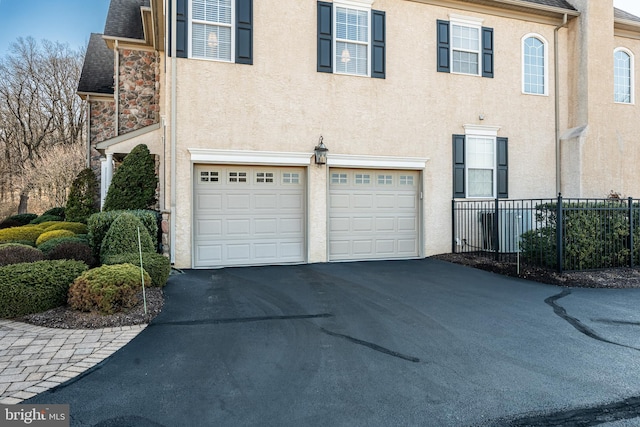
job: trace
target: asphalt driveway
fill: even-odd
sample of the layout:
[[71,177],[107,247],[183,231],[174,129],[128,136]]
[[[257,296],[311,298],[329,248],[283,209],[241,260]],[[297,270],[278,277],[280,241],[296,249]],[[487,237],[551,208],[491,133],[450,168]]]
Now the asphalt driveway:
[[640,290],[565,289],[500,276],[432,259],[422,260],[194,270],[170,278],[163,312],[138,337],[91,372],[31,399],[25,403],[70,403],[73,425],[124,426],[314,426],[373,426],[410,425],[443,426],[496,425],[638,425],[640,418]]

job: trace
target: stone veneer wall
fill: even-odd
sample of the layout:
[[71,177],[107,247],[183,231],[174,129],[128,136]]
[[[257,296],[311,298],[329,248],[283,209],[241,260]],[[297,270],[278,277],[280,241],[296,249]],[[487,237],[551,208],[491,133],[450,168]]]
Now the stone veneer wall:
[[127,49],[120,49],[119,78],[119,134],[124,134],[159,122],[159,59],[156,52],[151,52]]
[[91,159],[90,166],[96,175],[99,182],[101,173],[100,152],[95,148],[97,144],[105,140],[115,137],[115,101],[89,100],[90,116]]

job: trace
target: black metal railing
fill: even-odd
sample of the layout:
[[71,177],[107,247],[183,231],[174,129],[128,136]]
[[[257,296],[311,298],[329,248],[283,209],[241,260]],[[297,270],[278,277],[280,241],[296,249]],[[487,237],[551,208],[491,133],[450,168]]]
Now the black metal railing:
[[622,199],[615,198],[601,199],[567,199],[560,196],[550,199],[498,199],[478,201],[452,200],[452,253],[488,253],[500,260],[516,260],[523,263],[556,269],[560,272],[618,267],[632,267],[640,264],[640,201],[632,198]]

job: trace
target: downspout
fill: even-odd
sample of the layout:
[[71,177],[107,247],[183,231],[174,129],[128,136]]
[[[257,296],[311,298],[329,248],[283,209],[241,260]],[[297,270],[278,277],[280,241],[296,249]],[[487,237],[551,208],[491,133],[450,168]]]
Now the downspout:
[[555,117],[555,151],[556,173],[556,194],[560,194],[561,190],[561,161],[560,138],[560,112],[559,89],[559,54],[558,49],[559,41],[559,37],[558,33],[561,28],[566,27],[567,23],[567,14],[564,13],[562,24],[554,29],[554,85]]
[[114,86],[115,116],[114,120],[115,126],[115,136],[119,136],[119,46],[118,41],[116,38],[114,46],[115,53],[114,58],[114,78],[115,82]]
[[171,161],[170,172],[171,176],[170,183],[171,188],[170,193],[170,260],[172,264],[175,263],[176,230],[176,143],[177,132],[176,128],[177,106],[176,96],[177,90],[177,78],[176,74],[177,64],[177,60],[176,56],[177,52],[177,0],[171,0],[171,116],[170,120],[171,132],[170,140],[171,150]]
[[91,110],[90,95],[87,95],[86,99],[87,105],[87,109],[86,124],[87,128],[86,133],[87,155],[87,168],[91,168],[91,127],[90,129],[91,123]]

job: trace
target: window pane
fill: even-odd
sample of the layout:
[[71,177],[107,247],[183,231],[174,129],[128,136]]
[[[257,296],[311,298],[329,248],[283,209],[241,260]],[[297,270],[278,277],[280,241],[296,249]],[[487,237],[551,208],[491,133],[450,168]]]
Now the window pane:
[[478,54],[476,53],[453,51],[453,70],[454,72],[477,75],[479,67],[478,64]]
[[631,101],[631,57],[626,53],[622,51],[616,51],[614,57],[614,98],[615,102],[630,103]]
[[196,20],[202,20],[214,23],[218,23],[231,24],[231,0],[193,0],[192,13],[192,18]]
[[453,35],[452,40],[452,45],[454,49],[461,49],[479,51],[479,32],[478,28],[469,27],[457,25],[452,25],[452,32]]
[[493,170],[489,169],[468,169],[468,197],[493,197]]
[[336,37],[339,39],[364,42],[368,42],[368,12],[338,7],[336,10]]
[[534,37],[530,37],[525,40],[523,48],[524,62],[524,68],[523,72],[524,82],[524,92],[532,94],[545,94],[544,79],[545,72],[544,55],[544,44],[538,39]]
[[363,75],[367,75],[368,54],[367,46],[353,43],[337,42],[336,45],[336,57],[335,59],[337,72]]
[[192,29],[192,56],[202,58],[218,59],[231,61],[231,28],[227,27],[221,27],[213,25],[199,24],[193,24]]

